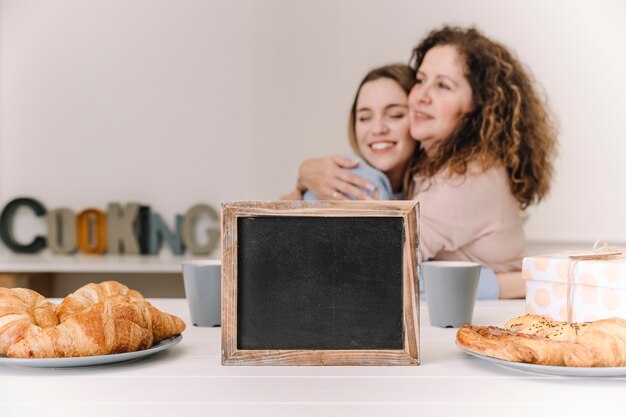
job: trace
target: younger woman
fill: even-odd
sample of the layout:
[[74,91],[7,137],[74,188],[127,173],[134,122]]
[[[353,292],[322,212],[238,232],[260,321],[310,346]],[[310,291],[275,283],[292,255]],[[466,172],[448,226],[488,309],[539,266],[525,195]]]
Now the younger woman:
[[[349,171],[369,181],[369,186],[361,190],[368,199],[379,199],[384,200],[408,197],[411,179],[408,174],[408,167],[416,152],[416,142],[409,136],[408,95],[415,83],[415,72],[407,65],[395,64],[373,69],[364,77],[359,86],[350,113],[348,128],[350,145],[357,155],[348,159],[359,162],[338,175],[350,175]],[[297,190],[283,199],[328,199],[327,191],[322,188],[321,192],[314,193],[310,191],[302,193]],[[336,189],[330,192],[330,199],[348,198]]]

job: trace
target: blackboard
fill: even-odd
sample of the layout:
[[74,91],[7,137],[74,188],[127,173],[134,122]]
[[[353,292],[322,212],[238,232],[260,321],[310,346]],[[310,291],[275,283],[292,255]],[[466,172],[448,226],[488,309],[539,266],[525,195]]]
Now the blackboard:
[[413,365],[418,363],[418,306],[415,253],[418,239],[416,202],[308,202],[236,202],[223,204],[222,320],[224,364],[287,364],[291,365],[338,364],[402,364]]

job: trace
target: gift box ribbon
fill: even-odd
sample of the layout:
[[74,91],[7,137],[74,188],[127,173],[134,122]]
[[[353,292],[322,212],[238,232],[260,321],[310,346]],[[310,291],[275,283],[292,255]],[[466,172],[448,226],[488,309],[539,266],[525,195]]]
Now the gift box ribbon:
[[571,324],[573,315],[573,280],[578,263],[583,260],[600,260],[611,259],[620,256],[624,251],[623,249],[609,246],[605,241],[596,241],[593,247],[592,251],[569,254],[570,261],[568,269],[567,280],[567,321]]

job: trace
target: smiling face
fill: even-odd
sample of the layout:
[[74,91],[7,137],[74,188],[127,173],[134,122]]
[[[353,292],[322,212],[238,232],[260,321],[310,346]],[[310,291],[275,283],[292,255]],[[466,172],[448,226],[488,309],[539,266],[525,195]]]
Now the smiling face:
[[417,83],[413,88],[409,96],[410,118],[410,130],[411,136],[422,144],[427,155],[433,146],[449,138],[460,123],[465,115],[473,109],[472,94],[472,89],[464,73],[464,60],[455,47],[451,45],[435,46],[427,52],[417,72]]
[[398,189],[406,166],[415,149],[416,144],[409,134],[407,95],[397,82],[388,78],[381,78],[366,82],[360,89],[356,104],[355,133],[359,150],[366,161],[376,168],[386,173],[394,189]]

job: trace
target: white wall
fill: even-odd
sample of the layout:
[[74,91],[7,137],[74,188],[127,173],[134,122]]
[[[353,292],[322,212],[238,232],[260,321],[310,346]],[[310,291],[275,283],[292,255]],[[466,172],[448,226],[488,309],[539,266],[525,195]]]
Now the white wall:
[[308,157],[348,151],[346,132],[347,112],[360,77],[371,67],[395,61],[406,62],[414,45],[430,29],[444,23],[473,24],[513,48],[543,86],[561,126],[560,155],[553,192],[541,206],[532,210],[526,231],[530,240],[587,242],[600,238],[626,242],[626,190],[622,168],[626,147],[623,126],[626,73],[626,0],[555,0],[549,1],[447,0],[435,2],[407,0],[212,0],[0,0],[0,204],[18,195],[34,195],[51,208],[62,204],[78,210],[90,206],[103,207],[108,200],[146,202],[167,217],[184,211],[196,201],[216,204],[228,199],[273,199],[293,188],[299,162]]
[[0,167],[0,193],[4,201],[19,195],[34,195],[51,208],[63,205],[79,210],[91,206],[103,208],[108,201],[137,201],[151,205],[172,223],[171,214],[185,211],[199,200],[216,204],[220,201],[241,197],[244,182],[243,155],[243,34],[241,1],[95,0],[10,0],[2,2],[0,88],[2,92],[0,112],[3,121],[0,133],[2,156]]

